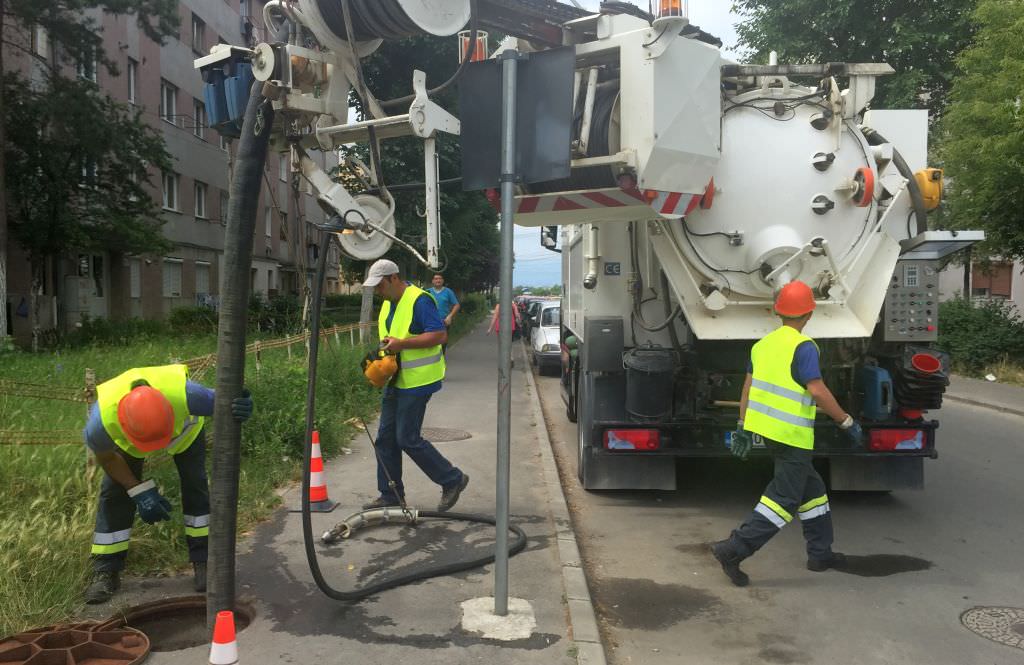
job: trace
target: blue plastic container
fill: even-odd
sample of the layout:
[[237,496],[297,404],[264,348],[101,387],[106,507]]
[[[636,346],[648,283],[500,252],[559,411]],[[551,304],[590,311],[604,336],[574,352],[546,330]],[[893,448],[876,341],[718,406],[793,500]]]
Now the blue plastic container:
[[225,91],[225,80],[222,70],[210,70],[206,76],[208,81],[204,86],[204,97],[208,122],[211,127],[215,127],[229,120],[228,107]]
[[225,92],[227,103],[227,120],[236,121],[240,125],[246,109],[252,85],[255,80],[250,63],[239,62],[234,64],[232,74],[225,79]]
[[868,419],[879,421],[887,419],[893,411],[894,403],[892,378],[887,370],[876,366],[865,366],[862,371],[865,398],[863,406],[863,416]]

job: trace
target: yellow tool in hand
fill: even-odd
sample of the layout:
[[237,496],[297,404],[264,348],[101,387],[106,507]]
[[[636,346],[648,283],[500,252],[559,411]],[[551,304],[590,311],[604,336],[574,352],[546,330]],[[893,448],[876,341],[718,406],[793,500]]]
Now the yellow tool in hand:
[[399,367],[397,355],[385,351],[383,342],[376,351],[369,352],[364,358],[361,364],[364,375],[374,387],[381,388],[385,386],[398,371]]

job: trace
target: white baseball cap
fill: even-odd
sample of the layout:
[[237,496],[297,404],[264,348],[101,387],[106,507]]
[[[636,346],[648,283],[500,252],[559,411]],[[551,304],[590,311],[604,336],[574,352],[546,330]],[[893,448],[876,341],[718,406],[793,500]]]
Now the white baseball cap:
[[363,283],[363,287],[374,287],[380,283],[386,276],[399,274],[399,269],[396,263],[390,260],[384,259],[380,259],[371,265],[366,279]]

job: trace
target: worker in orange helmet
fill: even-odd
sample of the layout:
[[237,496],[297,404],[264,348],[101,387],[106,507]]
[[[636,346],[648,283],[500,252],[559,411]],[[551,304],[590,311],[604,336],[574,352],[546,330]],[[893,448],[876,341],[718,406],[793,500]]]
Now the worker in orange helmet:
[[823,410],[859,447],[863,434],[860,425],[842,409],[822,379],[817,344],[802,332],[811,317],[816,304],[812,289],[802,281],[792,281],[781,288],[775,301],[775,312],[783,319],[780,327],[754,344],[740,402],[740,417],[735,431],[731,433],[731,453],[744,459],[753,445],[763,445],[774,459],[774,476],[747,520],[726,539],[712,545],[712,552],[731,581],[738,586],[746,586],[750,580],[738,565],[763,546],[797,515],[801,519],[808,554],[807,569],[817,572],[843,567],[845,556],[832,550],[833,532],[829,502],[824,482],[812,465],[816,411]]
[[[171,504],[160,493],[153,480],[141,481],[144,459],[160,451],[170,454],[176,465],[180,479],[186,543],[193,566],[195,591],[205,591],[209,511],[209,494],[205,466],[204,420],[213,414],[215,391],[188,380],[188,367],[182,364],[132,369],[97,386],[97,399],[83,433],[86,445],[93,451],[105,474],[102,482],[92,546],[94,577],[85,594],[86,602],[92,604],[107,602],[118,588],[129,545],[129,540],[136,511],[149,524],[170,519]],[[236,421],[245,422],[253,412],[253,400],[244,388],[241,395],[232,400],[231,411]]]

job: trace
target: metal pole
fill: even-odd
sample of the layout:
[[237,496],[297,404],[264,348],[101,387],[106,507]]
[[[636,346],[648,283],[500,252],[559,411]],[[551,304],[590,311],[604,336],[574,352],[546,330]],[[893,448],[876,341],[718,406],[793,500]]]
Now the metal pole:
[[508,611],[508,535],[509,513],[511,385],[513,245],[514,189],[516,173],[516,97],[517,51],[505,52],[502,61],[502,81],[503,99],[502,122],[501,219],[500,310],[497,451],[495,586],[495,615],[506,616]]

